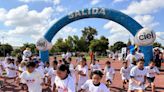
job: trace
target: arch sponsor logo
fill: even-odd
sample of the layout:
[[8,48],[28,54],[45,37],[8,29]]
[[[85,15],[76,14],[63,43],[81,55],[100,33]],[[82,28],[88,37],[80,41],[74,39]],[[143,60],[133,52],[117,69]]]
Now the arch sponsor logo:
[[156,38],[156,36],[153,30],[152,30],[148,28],[144,28],[140,30],[139,31],[135,36],[135,44],[140,45],[138,46],[152,45]]

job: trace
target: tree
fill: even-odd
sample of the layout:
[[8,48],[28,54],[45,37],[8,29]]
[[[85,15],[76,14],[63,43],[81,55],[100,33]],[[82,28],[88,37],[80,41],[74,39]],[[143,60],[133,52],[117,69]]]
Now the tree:
[[89,26],[90,27],[85,27],[82,31],[82,36],[89,42],[94,39],[94,36],[97,35],[97,30],[96,29]]
[[101,37],[99,38],[101,39],[96,39],[92,40],[89,46],[89,50],[90,49],[95,52],[98,52],[105,53],[108,48],[108,43],[109,45],[108,40],[108,39],[103,36]]
[[11,55],[12,50],[13,52],[13,47],[11,45],[7,44],[0,44],[0,56],[6,56],[7,54]]
[[153,47],[162,47],[161,43],[157,42],[154,42],[153,45]]
[[120,41],[119,41],[115,43],[114,44],[114,45],[110,47],[110,50],[114,52],[121,50],[123,47],[127,47],[128,46],[124,43]]
[[[52,49],[53,49],[54,52],[66,52],[72,48],[68,45],[68,41],[66,39],[65,41],[61,38],[57,39],[57,40]],[[51,51],[52,53],[52,50]]]
[[11,54],[12,56],[16,56],[18,53],[22,53],[20,49],[16,49],[12,51]]

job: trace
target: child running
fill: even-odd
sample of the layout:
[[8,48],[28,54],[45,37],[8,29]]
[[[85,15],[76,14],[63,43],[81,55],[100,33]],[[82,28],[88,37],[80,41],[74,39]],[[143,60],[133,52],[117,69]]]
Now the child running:
[[159,76],[160,73],[158,69],[155,65],[155,62],[154,61],[150,61],[149,66],[146,67],[147,71],[147,79],[149,83],[148,87],[149,86],[151,85],[152,92],[155,92],[155,83],[154,85],[155,75],[158,74]]
[[68,59],[69,67],[69,69],[71,73],[72,78],[73,77],[75,83],[76,85],[76,80],[75,71],[75,67],[73,63],[72,62],[72,58],[70,56]]
[[88,80],[88,67],[86,62],[86,58],[82,58],[82,61],[79,63],[81,64],[76,67],[78,69],[76,69],[78,73],[78,78],[79,76],[78,80],[78,83],[77,90],[80,90],[82,85]]
[[75,86],[73,78],[70,76],[69,66],[65,65],[66,64],[61,64],[57,69],[57,77],[55,78],[54,89],[53,87],[53,92],[75,92]]
[[94,60],[90,66],[91,72],[95,71],[96,70],[101,70],[100,65],[96,63],[99,63],[95,61],[97,60]]
[[146,77],[147,71],[145,67],[144,69],[144,60],[140,60],[137,62],[137,66],[133,67],[130,72],[130,76],[129,87],[128,92],[134,92],[135,91],[140,92],[144,92],[145,88]]
[[5,66],[6,76],[5,81],[6,83],[6,79],[14,79],[14,82],[17,76],[17,70],[15,69],[14,60],[15,59],[12,59],[8,58],[7,61],[6,68]]
[[107,61],[106,64],[106,68],[105,66],[104,72],[106,79],[106,83],[108,87],[111,85],[115,75],[115,71],[113,67],[111,67],[111,62]]
[[[58,65],[58,62],[56,60],[53,61],[53,63],[52,63],[52,68],[48,71],[48,73],[46,74],[46,77],[45,77],[45,82],[47,85],[50,85],[51,89],[53,90],[53,85],[54,85],[55,79],[56,78],[56,70],[57,70],[57,65]],[[47,79],[46,78],[47,78]],[[46,81],[47,80],[47,81]]]
[[125,90],[125,86],[128,82],[130,78],[129,73],[130,75],[130,71],[128,65],[126,61],[123,62],[123,67],[121,67],[120,72],[122,79],[123,87]]
[[77,92],[83,92],[87,90],[85,89],[88,89],[87,92],[110,92],[106,85],[102,83],[101,82],[102,76],[103,78],[103,74],[100,70],[97,70],[93,71],[93,72],[91,76],[92,79],[86,81],[81,87],[81,89]]
[[26,67],[27,69],[27,70],[23,72],[17,80],[18,84],[20,82],[27,85],[28,89],[29,92],[42,92],[43,78],[43,77],[39,72],[35,70],[35,63],[33,62],[28,62]]

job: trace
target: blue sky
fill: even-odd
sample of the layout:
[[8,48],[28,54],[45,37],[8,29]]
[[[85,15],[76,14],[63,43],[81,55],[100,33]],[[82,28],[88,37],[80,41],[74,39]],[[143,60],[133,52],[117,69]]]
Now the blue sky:
[[[5,43],[8,43],[14,46],[20,46],[24,43],[28,42],[31,43],[35,43],[39,38],[43,36],[50,26],[51,26],[58,20],[66,15],[70,12],[71,12],[85,8],[98,7],[104,7],[106,8],[118,10],[123,12],[127,14],[133,18],[145,27],[149,27],[151,28],[156,32],[157,36],[157,41],[163,44],[164,46],[164,25],[163,27],[164,21],[163,15],[164,9],[164,4],[162,0],[0,0],[0,40],[2,43],[2,37],[4,36]],[[58,37],[66,38],[69,35],[76,35],[81,36],[81,30],[85,27],[90,26],[96,28],[98,32],[97,38],[103,35],[104,36],[108,38],[109,40],[110,45],[118,41],[122,41],[127,42],[129,35],[132,40],[133,40],[133,36],[124,28],[118,24],[114,22],[108,20],[94,18],[90,19],[84,19],[76,21],[70,24],[69,24],[60,30],[54,38],[52,42],[53,44]]]

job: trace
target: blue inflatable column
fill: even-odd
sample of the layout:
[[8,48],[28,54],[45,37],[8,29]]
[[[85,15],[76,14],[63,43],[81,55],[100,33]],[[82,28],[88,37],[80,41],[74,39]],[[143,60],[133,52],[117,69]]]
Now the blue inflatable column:
[[49,61],[49,51],[48,50],[46,51],[39,51],[39,55],[41,59],[42,63],[43,61],[44,63]]
[[140,46],[140,49],[144,55],[144,59],[145,61],[144,65],[147,66],[149,63],[152,58],[153,60],[153,53],[152,49],[153,51],[153,46]]

